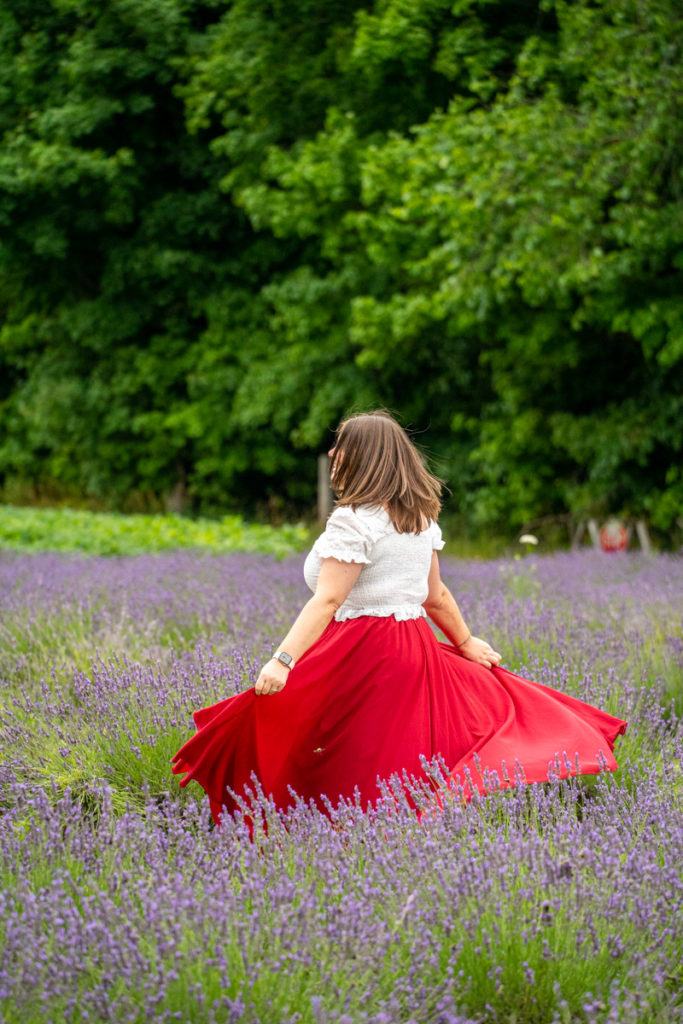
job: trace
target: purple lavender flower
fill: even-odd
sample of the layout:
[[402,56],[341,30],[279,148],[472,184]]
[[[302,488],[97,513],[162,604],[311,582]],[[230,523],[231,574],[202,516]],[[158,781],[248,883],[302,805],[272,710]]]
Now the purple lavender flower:
[[[301,574],[303,558],[185,553],[110,559],[57,555],[0,555],[0,935],[0,1019],[20,1021],[280,1022],[477,1024],[522,1014],[557,1024],[574,1018],[597,1024],[679,1019],[683,836],[680,815],[683,698],[678,663],[683,563],[671,555],[606,559],[591,551],[524,559],[534,564],[533,586],[513,583],[510,561],[442,560],[442,572],[469,619],[502,652],[507,668],[628,718],[630,732],[619,740],[619,771],[581,777],[575,751],[558,744],[547,783],[527,785],[518,759],[488,770],[489,792],[465,805],[461,795],[475,773],[465,769],[440,810],[416,820],[403,788],[424,796],[423,778],[383,780],[384,801],[366,813],[356,797],[330,807],[329,817],[301,799],[285,814],[277,814],[257,778],[240,812],[215,829],[202,790],[179,790],[167,759],[192,731],[192,710],[252,685],[256,672],[308,596]],[[449,765],[425,756],[423,767],[433,782],[444,782]],[[252,843],[246,821],[268,822]]]

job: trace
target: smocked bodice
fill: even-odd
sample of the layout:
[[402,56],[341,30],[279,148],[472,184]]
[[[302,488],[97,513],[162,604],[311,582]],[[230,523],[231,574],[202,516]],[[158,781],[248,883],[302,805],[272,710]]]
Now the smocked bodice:
[[343,561],[362,563],[363,569],[343,604],[335,611],[334,619],[341,620],[365,615],[392,616],[399,620],[427,616],[422,605],[428,594],[428,578],[433,550],[440,550],[444,545],[440,528],[434,520],[420,533],[398,533],[388,513],[380,506],[358,505],[355,511],[349,506],[339,506],[329,515],[324,532],[318,537],[306,558],[303,569],[306,585],[315,592],[323,557],[334,557]]

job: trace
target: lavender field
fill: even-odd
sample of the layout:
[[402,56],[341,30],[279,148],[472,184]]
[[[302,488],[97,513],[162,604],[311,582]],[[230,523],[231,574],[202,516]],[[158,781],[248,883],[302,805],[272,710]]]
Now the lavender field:
[[238,814],[214,829],[203,792],[195,783],[181,790],[169,759],[194,730],[192,711],[248,687],[309,596],[302,575],[303,555],[169,553],[128,557],[0,553],[0,939],[0,1022],[266,1022],[276,1024],[670,1024],[683,1020],[682,920],[683,874],[683,560],[675,555],[586,551],[481,562],[441,558],[442,574],[472,628],[503,653],[503,666],[604,708],[630,723],[614,748],[620,770],[573,778],[537,785],[491,793],[464,806],[448,798],[444,812],[417,819],[404,803],[396,813],[399,779],[386,781],[387,799],[370,812],[350,802],[325,817],[301,801],[284,820],[256,790],[251,811],[264,817],[253,841]]

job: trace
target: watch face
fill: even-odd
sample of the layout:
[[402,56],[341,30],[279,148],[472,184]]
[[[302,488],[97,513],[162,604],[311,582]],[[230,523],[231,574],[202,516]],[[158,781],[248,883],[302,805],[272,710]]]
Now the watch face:
[[286,665],[290,664],[292,660],[292,656],[282,652],[279,656],[279,660]]

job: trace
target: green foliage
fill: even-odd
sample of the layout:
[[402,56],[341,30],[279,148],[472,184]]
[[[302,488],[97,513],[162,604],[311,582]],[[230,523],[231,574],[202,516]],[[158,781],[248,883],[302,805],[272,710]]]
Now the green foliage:
[[0,505],[0,549],[22,552],[39,551],[78,551],[91,554],[110,555],[126,555],[192,548],[216,552],[248,551],[272,554],[280,558],[302,549],[309,540],[309,528],[303,523],[273,527],[258,523],[246,524],[239,515],[225,515],[220,520],[192,519],[176,515],[127,515],[67,509],[35,509]]
[[683,321],[681,294],[681,21],[673,0],[508,4],[495,0],[396,0],[258,5],[242,0],[116,0],[101,10],[81,0],[25,0],[0,14],[0,371],[0,477],[10,489],[24,482],[71,490],[123,509],[135,494],[152,503],[179,486],[195,513],[256,506],[264,497],[301,509],[314,502],[317,451],[325,451],[339,416],[376,404],[388,405],[411,427],[429,429],[429,453],[451,489],[453,506],[475,527],[509,530],[556,512],[642,514],[663,534],[680,524]]

